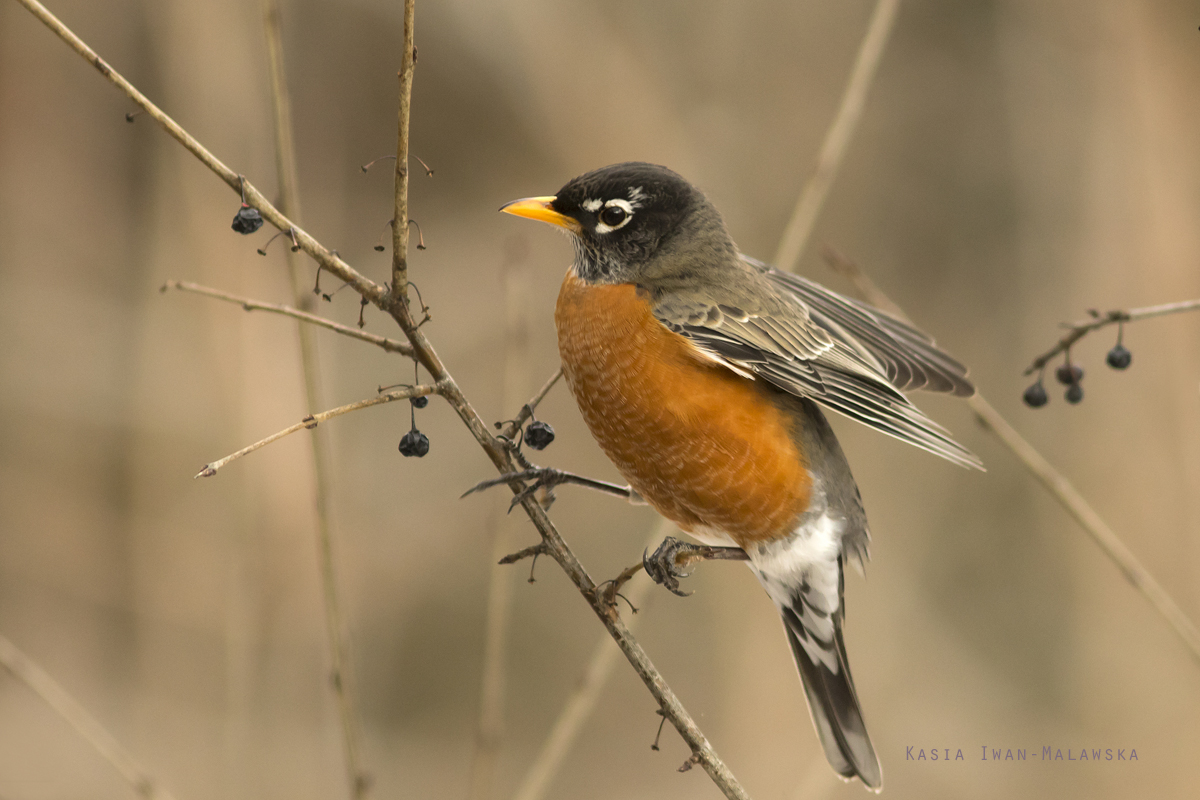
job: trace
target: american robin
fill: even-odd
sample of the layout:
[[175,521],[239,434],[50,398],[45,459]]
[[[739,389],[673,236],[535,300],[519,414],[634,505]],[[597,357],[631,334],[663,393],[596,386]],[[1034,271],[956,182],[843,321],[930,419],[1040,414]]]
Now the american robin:
[[[569,181],[556,195],[515,200],[500,210],[553,224],[570,232],[576,255],[558,296],[555,319],[564,375],[590,431],[635,493],[704,545],[740,550],[780,612],[818,737],[835,772],[880,790],[881,769],[862,717],[843,642],[843,561],[867,561],[869,532],[861,497],[841,449],[821,410],[823,406],[965,467],[981,467],[980,461],[910,403],[902,391],[920,389],[969,396],[975,392],[964,366],[936,347],[931,338],[892,316],[741,254],[715,208],[701,191],[667,168],[644,163],[623,163],[602,168]],[[645,565],[655,579],[676,591],[682,553],[706,550],[669,539]]]

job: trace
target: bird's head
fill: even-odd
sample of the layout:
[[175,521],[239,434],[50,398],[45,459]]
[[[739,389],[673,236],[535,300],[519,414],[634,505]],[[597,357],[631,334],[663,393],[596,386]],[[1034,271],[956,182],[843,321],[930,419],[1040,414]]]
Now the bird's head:
[[694,277],[697,268],[709,273],[715,267],[737,263],[737,253],[718,212],[701,192],[676,173],[664,167],[646,163],[630,162],[605,167],[572,179],[553,196],[534,197],[513,201],[500,208],[505,212],[550,223],[571,232],[576,251],[575,269],[581,278],[590,283],[651,285]]

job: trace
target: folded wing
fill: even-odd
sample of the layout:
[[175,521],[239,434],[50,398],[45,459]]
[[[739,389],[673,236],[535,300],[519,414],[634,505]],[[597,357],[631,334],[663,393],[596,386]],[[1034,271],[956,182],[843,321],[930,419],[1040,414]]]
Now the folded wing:
[[839,295],[803,278],[767,268],[759,262],[746,260],[774,289],[774,302],[754,309],[675,296],[661,299],[655,306],[655,316],[670,329],[687,337],[704,355],[742,374],[761,378],[783,390],[812,400],[880,431],[966,467],[983,468],[979,459],[951,438],[946,430],[929,419],[909,401],[902,391],[920,389],[969,396],[975,392],[964,366],[936,347],[934,340],[906,323],[862,303]]

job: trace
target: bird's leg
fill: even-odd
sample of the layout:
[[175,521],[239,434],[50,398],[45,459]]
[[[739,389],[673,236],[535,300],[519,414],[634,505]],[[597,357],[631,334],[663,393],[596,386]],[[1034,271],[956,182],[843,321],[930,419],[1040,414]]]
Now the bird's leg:
[[723,547],[693,544],[668,536],[653,554],[643,555],[643,565],[648,575],[656,582],[678,596],[687,596],[692,593],[680,590],[678,579],[690,575],[689,566],[697,561],[708,560],[748,560],[750,556],[740,547]]
[[461,497],[502,484],[506,484],[515,481],[532,481],[514,496],[509,511],[534,492],[544,489],[550,491],[557,486],[565,484],[576,484],[611,494],[635,502],[641,499],[630,487],[593,479],[556,469],[532,466],[525,469],[507,474],[479,483],[464,493]]

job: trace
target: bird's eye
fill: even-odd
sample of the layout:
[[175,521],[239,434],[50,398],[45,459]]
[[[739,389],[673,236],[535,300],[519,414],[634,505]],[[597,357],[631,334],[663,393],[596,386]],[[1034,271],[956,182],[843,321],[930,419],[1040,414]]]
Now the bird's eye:
[[599,220],[605,225],[611,228],[617,228],[625,222],[629,215],[625,209],[618,205],[609,205],[602,210],[599,215]]

